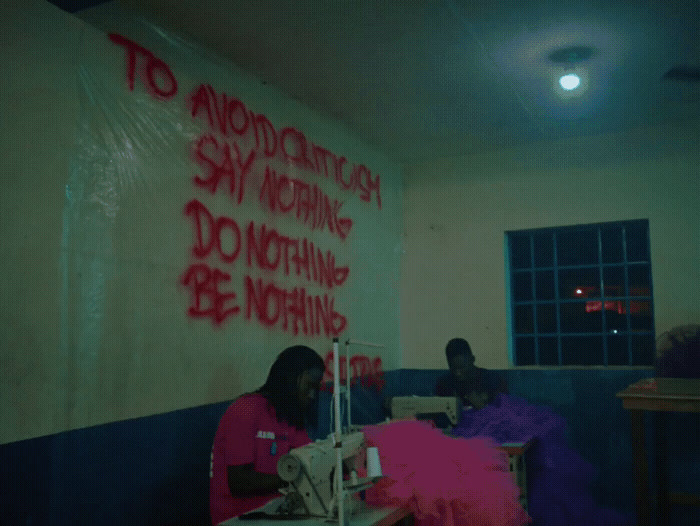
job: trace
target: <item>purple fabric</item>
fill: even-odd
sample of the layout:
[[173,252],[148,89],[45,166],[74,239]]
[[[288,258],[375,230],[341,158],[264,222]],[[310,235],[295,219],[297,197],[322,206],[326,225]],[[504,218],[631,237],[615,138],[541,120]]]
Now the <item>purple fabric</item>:
[[598,505],[590,495],[589,487],[596,475],[594,467],[568,445],[566,435],[566,420],[547,407],[535,406],[520,398],[501,394],[492,403],[480,410],[465,410],[458,425],[453,430],[453,435],[466,438],[479,437],[489,437],[500,443],[534,440],[526,456],[527,461],[529,513],[533,519],[533,526],[625,526],[633,524],[633,517]]

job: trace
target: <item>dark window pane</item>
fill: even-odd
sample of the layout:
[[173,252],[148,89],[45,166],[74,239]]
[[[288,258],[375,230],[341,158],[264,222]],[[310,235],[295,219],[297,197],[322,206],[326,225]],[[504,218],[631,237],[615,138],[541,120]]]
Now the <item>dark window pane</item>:
[[532,305],[519,305],[515,307],[515,328],[516,334],[530,334],[534,332],[534,325]]
[[640,331],[651,331],[653,328],[653,322],[651,314],[651,304],[649,301],[637,300],[633,300],[629,302],[630,306],[630,329]]
[[556,333],[557,329],[556,314],[556,306],[553,304],[538,304],[536,308],[538,333]]
[[608,353],[608,365],[629,365],[628,346],[628,337],[624,335],[611,335],[607,337]]
[[622,230],[622,226],[613,226],[611,227],[605,227],[601,228],[602,263],[619,263],[624,261]]
[[558,261],[560,265],[581,265],[598,263],[598,248],[597,231],[590,229],[580,230],[576,229],[558,235],[558,242],[557,246],[558,252]]
[[[602,332],[602,317],[599,302],[574,302],[562,303],[560,306],[560,320],[562,332]],[[591,303],[598,303],[598,310],[590,309]]]
[[534,338],[530,337],[520,337],[516,339],[516,365],[535,365],[535,353]]
[[654,365],[655,347],[655,343],[653,337],[650,335],[637,335],[631,336],[632,354],[632,365]]
[[512,267],[516,269],[530,268],[531,266],[530,236],[525,234],[526,235],[510,235],[510,251]]
[[553,237],[552,233],[539,233],[533,235],[534,247],[534,253],[535,267],[549,267],[553,266],[554,262]]
[[537,271],[535,274],[535,292],[537,300],[548,300],[555,299],[555,294],[554,271],[548,271]]
[[625,304],[624,300],[605,300],[606,307],[605,312],[605,317],[606,327],[608,331],[627,331],[627,317],[624,309]]
[[654,357],[654,329],[651,270],[650,265],[648,220],[545,229],[508,233],[511,269],[516,365],[531,365],[536,363],[544,365],[652,365]]
[[559,363],[557,344],[557,337],[542,337],[538,339],[539,351],[539,365],[558,365]]
[[635,222],[625,225],[626,234],[627,262],[640,261],[649,262],[648,237],[648,222],[645,221],[641,222]]
[[559,297],[562,299],[588,298],[596,298],[600,297],[600,285],[599,268],[595,268],[573,269],[559,270]]
[[594,365],[603,363],[603,357],[602,336],[579,336],[577,337],[562,337],[562,365]]
[[650,296],[651,294],[650,274],[648,265],[630,265],[628,268],[629,290],[630,296]]
[[518,272],[513,275],[513,286],[514,298],[516,302],[527,301],[532,301],[532,279],[530,271]]
[[603,270],[604,296],[609,297],[620,297],[626,295],[625,288],[625,278],[624,267],[619,267],[615,266],[613,267],[604,267]]

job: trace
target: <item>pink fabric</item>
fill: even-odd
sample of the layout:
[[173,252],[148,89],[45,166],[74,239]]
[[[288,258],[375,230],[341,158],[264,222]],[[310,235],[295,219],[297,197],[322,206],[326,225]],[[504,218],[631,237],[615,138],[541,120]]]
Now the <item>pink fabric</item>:
[[226,465],[240,465],[253,463],[256,471],[270,474],[277,473],[277,460],[293,448],[307,444],[311,441],[305,430],[300,430],[277,419],[274,409],[262,395],[254,393],[241,396],[229,406],[220,421],[214,439],[211,456],[210,487],[210,514],[214,525],[227,519],[257,508],[279,495],[276,491],[271,494],[244,498],[232,497],[228,486]]
[[519,490],[509,471],[507,456],[491,439],[479,438],[466,440],[449,437],[428,424],[418,421],[398,421],[364,428],[367,446],[378,446],[384,478],[365,492],[367,504],[378,506],[394,506],[410,508],[419,526],[518,526],[529,523],[531,519],[518,502]]

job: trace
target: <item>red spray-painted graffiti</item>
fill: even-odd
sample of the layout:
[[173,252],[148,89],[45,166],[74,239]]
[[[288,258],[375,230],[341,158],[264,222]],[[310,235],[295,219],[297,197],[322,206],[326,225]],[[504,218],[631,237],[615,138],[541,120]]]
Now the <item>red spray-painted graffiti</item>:
[[266,283],[260,278],[254,280],[249,276],[244,277],[246,309],[245,313],[246,319],[250,320],[253,313],[261,324],[268,327],[279,327],[285,332],[292,331],[295,335],[299,333],[301,327],[302,334],[311,336],[323,334],[327,337],[338,336],[345,328],[347,324],[346,317],[336,312],[334,304],[335,299],[327,294],[319,295],[308,295],[304,287],[295,287],[291,290],[287,290],[272,283]]
[[232,292],[223,292],[219,290],[220,282],[229,282],[232,276],[217,269],[211,269],[205,264],[196,264],[190,266],[182,279],[182,283],[191,288],[192,295],[191,304],[187,312],[194,318],[210,317],[215,325],[219,325],[227,318],[240,312],[240,307],[236,305],[227,307],[227,302],[236,300],[236,294]]
[[[381,357],[370,358],[364,355],[355,355],[350,357],[350,385],[353,386],[359,383],[365,387],[369,388],[373,388],[379,391],[384,387],[385,383]],[[333,351],[329,351],[326,355],[325,360],[325,370],[322,382],[322,388],[332,390],[331,386],[334,379],[333,372]],[[348,371],[348,361],[342,354],[339,358],[339,380],[341,384],[347,385]]]
[[[233,264],[238,258],[245,242],[246,266],[271,271],[281,270],[285,275],[296,275],[329,289],[343,284],[349,273],[348,266],[336,267],[336,256],[329,250],[324,253],[307,239],[289,238],[263,224],[258,228],[250,221],[243,236],[240,228],[234,219],[225,216],[215,217],[204,204],[195,199],[185,205],[185,215],[192,217],[194,232],[193,256],[202,260],[215,251],[223,262]],[[246,275],[243,283],[246,320],[254,319],[266,327],[277,327],[295,334],[337,336],[346,328],[347,318],[335,311],[335,299],[327,294],[319,295],[308,294],[304,287],[295,287],[289,290],[269,282]],[[240,312],[240,307],[234,303],[237,297],[236,293],[220,290],[220,284],[231,281],[231,275],[217,268],[212,268],[202,262],[190,266],[182,279],[182,284],[190,288],[192,301],[187,313],[196,318],[209,317],[216,326]],[[224,250],[221,236],[223,231],[231,232],[230,250]]]
[[313,282],[331,289],[344,283],[349,273],[349,266],[336,267],[336,257],[329,249],[324,254],[322,250],[306,239],[291,238],[278,234],[275,229],[270,229],[264,224],[256,231],[254,223],[250,222],[247,229],[246,244],[247,263],[249,267],[255,262],[259,268],[275,271],[282,266],[284,274],[288,276],[292,273]]
[[226,137],[233,135],[240,137],[251,137],[255,144],[256,151],[266,158],[278,158],[286,164],[291,164],[300,169],[333,179],[342,190],[358,193],[361,200],[371,202],[374,194],[378,208],[381,208],[380,175],[373,176],[370,170],[362,164],[353,164],[348,174],[343,174],[347,159],[309,141],[302,132],[292,127],[285,127],[278,130],[265,115],[255,113],[248,109],[242,101],[225,93],[218,94],[212,86],[201,84],[186,98],[192,118],[204,118],[210,128]]
[[[296,335],[300,333],[307,336],[317,336],[322,334],[328,337],[338,336],[347,326],[347,318],[335,310],[335,299],[327,294],[319,295],[308,294],[304,287],[295,287],[290,290],[280,287],[272,282],[267,282],[260,278],[255,279],[246,274],[243,285],[244,291],[245,320],[255,319],[264,326],[270,328],[277,328]],[[228,317],[238,315],[241,311],[240,305],[235,304],[237,296],[235,292],[219,290],[220,285],[231,280],[231,275],[216,268],[211,268],[204,263],[192,264],[182,277],[181,283],[191,289],[191,304],[187,312],[194,318],[209,317],[216,326],[220,326]]]
[[[198,258],[205,258],[210,254],[214,247],[222,260],[227,263],[233,263],[237,258],[241,248],[241,231],[237,224],[233,219],[223,216],[215,219],[206,206],[197,200],[193,200],[188,202],[185,208],[185,215],[194,217],[196,242],[192,249],[193,255]],[[232,249],[231,253],[226,253],[222,246],[222,231],[225,229],[231,230],[233,238]],[[208,232],[208,238],[205,243],[205,238]]]
[[[344,284],[349,273],[349,266],[336,266],[336,257],[330,249],[324,252],[311,241],[304,238],[292,238],[282,235],[275,229],[263,224],[256,228],[255,223],[250,221],[245,230],[246,234],[243,236],[240,228],[235,220],[227,216],[214,217],[205,205],[195,198],[186,204],[184,214],[192,218],[194,231],[194,244],[191,252],[196,258],[205,259],[214,251],[224,263],[235,263],[245,242],[247,267],[255,267],[268,271],[281,271],[286,276],[298,276],[329,289]],[[223,232],[230,232],[229,250],[224,249],[222,240]]]
[[[278,157],[286,163],[328,178],[332,178],[341,189],[359,194],[361,200],[371,203],[373,196],[381,210],[380,175],[374,175],[364,164],[353,164],[350,170],[343,170],[348,161],[344,156],[340,156],[323,147],[308,141],[304,133],[292,127],[284,127],[278,130],[265,115],[255,113],[247,108],[241,100],[235,97],[230,97],[224,92],[218,94],[210,84],[201,84],[186,97],[186,103],[193,118],[205,118],[209,128],[227,137],[231,134],[241,137],[252,134],[259,154],[261,149],[265,158]],[[149,50],[122,35],[111,33],[107,36],[115,44],[125,49],[126,75],[129,90],[133,91],[137,73],[145,88],[154,98],[165,100],[173,98],[178,92],[177,80],[169,66]]]
[[[153,97],[165,100],[172,98],[177,93],[178,87],[176,79],[172,72],[166,63],[153,55],[153,53],[134,42],[118,34],[109,34],[110,40],[116,44],[124,47],[126,52],[126,71],[129,88],[133,92],[135,75],[137,68],[137,55],[143,59],[139,62],[140,66],[138,68],[139,76],[144,84],[144,86]],[[167,88],[161,88],[156,80],[159,78],[166,81]]]
[[237,204],[241,203],[244,196],[245,181],[256,155],[255,150],[251,150],[246,156],[242,154],[238,143],[234,142],[232,146],[235,152],[235,165],[231,153],[231,146],[225,141],[219,142],[211,133],[198,138],[194,152],[195,159],[205,170],[207,177],[203,178],[198,175],[194,177],[195,185],[207,189],[214,195],[221,180],[225,178],[229,179],[229,192],[233,196],[237,190]]
[[[197,198],[185,204],[184,213],[193,223],[192,262],[181,278],[181,284],[189,289],[191,299],[187,313],[194,318],[209,318],[216,327],[229,318],[241,315],[245,320],[254,320],[268,328],[276,328],[296,334],[337,336],[347,327],[347,318],[335,310],[335,298],[327,293],[311,292],[316,288],[331,290],[346,283],[350,267],[336,264],[336,255],[304,237],[288,237],[264,223],[242,222],[226,215],[216,216]],[[381,210],[380,177],[362,164],[348,163],[347,159],[309,141],[304,133],[291,126],[276,127],[264,114],[254,113],[238,98],[215,90],[210,84],[199,84],[184,100],[191,117],[205,122],[209,129],[190,145],[190,155],[202,171],[192,178],[193,185],[215,195],[220,190],[228,193],[236,205],[243,203],[248,176],[255,174],[257,185],[262,173],[256,162],[264,163],[264,179],[259,188],[258,203],[269,212],[287,214],[311,230],[324,230],[342,240],[346,239],[353,226],[352,218],[340,216],[343,202],[328,195],[318,185],[276,170],[266,163],[281,162],[288,168],[320,176],[335,183],[339,190],[353,193],[366,202],[375,202]],[[124,49],[126,78],[129,91],[134,91],[137,77],[150,96],[161,100],[170,100],[178,93],[178,83],[170,67],[146,48],[119,34],[109,34],[109,40]],[[350,360],[353,382],[362,379],[379,388],[383,385],[381,358],[354,357]],[[264,278],[248,274],[231,279],[242,253],[248,269],[264,273]],[[271,272],[286,280],[301,279],[305,286],[281,284],[270,277]],[[209,265],[212,257],[229,266],[228,271]],[[241,294],[228,290],[239,279]]]
[[353,224],[352,219],[337,216],[343,204],[336,199],[332,199],[327,195],[315,184],[311,185],[297,178],[291,178],[284,174],[279,174],[268,166],[265,171],[265,178],[259,194],[259,199],[261,203],[268,206],[271,211],[279,210],[284,213],[293,212],[298,220],[307,225],[313,230],[317,228],[323,229],[324,227],[342,239],[346,238]]

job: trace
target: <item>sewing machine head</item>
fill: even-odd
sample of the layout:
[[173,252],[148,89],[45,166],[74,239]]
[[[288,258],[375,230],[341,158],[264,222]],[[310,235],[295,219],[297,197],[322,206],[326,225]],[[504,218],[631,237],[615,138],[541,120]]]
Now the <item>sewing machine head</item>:
[[[437,427],[442,428],[446,428],[457,424],[461,411],[461,405],[457,397],[419,396],[403,396],[391,398],[391,410],[393,418],[399,418],[414,417],[417,419],[423,419],[427,418],[434,421]],[[440,420],[444,420],[446,415],[447,422],[443,426]]]
[[[292,450],[278,461],[277,469],[280,477],[288,483],[287,487],[280,490],[285,496],[278,513],[282,514],[332,517],[337,507],[335,486],[336,478],[337,455],[334,437],[330,437]],[[368,478],[358,479],[355,468],[364,464],[366,451],[363,432],[357,432],[341,435],[341,446],[344,472],[350,475],[349,480],[344,480],[343,489],[346,497],[372,485],[377,478]],[[352,514],[354,499],[347,499],[343,508]]]

